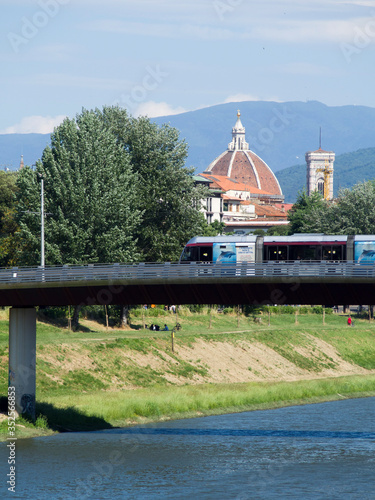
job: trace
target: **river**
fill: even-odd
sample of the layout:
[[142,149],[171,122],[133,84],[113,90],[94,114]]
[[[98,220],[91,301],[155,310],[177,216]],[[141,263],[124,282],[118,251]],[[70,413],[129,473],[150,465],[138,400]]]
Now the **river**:
[[67,433],[49,437],[19,440],[16,444],[16,494],[7,491],[8,449],[5,442],[0,446],[1,480],[0,498],[25,498],[29,500],[72,499],[183,499],[216,500],[279,499],[366,500],[375,499],[375,398],[363,398],[261,411],[248,412],[174,421],[128,428],[88,433]]

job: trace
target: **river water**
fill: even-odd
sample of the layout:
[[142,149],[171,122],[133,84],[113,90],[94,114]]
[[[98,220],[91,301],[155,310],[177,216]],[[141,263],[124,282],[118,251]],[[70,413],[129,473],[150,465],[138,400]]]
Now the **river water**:
[[16,494],[7,491],[8,449],[5,442],[0,446],[1,481],[0,498],[25,498],[29,500],[68,499],[228,499],[244,500],[251,499],[330,499],[360,500],[375,499],[375,398],[365,398],[309,405],[183,420],[89,433],[67,433],[49,437],[20,440],[16,442]]

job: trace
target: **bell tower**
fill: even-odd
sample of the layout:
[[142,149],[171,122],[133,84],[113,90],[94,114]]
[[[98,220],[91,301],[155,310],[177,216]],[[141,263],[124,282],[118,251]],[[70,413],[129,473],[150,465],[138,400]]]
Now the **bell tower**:
[[309,197],[314,191],[319,191],[325,200],[333,200],[333,174],[334,168],[333,166],[335,158],[335,153],[331,151],[326,151],[321,148],[321,134],[320,139],[319,149],[315,151],[310,151],[305,154],[305,158],[307,166],[307,193]]

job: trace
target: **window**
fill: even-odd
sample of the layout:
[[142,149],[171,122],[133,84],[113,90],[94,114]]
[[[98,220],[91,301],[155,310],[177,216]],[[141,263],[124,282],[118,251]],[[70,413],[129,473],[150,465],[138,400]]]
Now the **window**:
[[273,246],[268,246],[267,245],[265,255],[266,253],[266,260],[287,260],[287,253],[288,247],[286,246],[280,246],[274,245],[276,246],[271,245]]
[[324,196],[324,180],[320,179],[319,178],[317,185],[317,189],[319,193],[323,196]]
[[212,260],[212,247],[208,246],[193,246],[191,247],[185,247],[185,248],[181,257],[181,261],[184,262],[196,261],[211,262]]
[[342,245],[324,245],[322,251],[322,259],[325,260],[339,260],[337,261],[345,260],[346,256],[345,255],[345,247]]
[[203,247],[199,247],[200,253],[200,259],[198,260],[205,262],[211,262],[212,260],[212,247],[205,247],[201,246]]

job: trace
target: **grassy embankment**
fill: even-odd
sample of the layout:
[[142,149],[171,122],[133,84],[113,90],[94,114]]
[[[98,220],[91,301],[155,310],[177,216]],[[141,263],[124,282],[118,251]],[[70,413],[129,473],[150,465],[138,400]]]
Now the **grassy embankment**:
[[[75,333],[43,323],[37,324],[37,415],[41,415],[35,426],[19,420],[18,437],[45,434],[58,430],[90,430],[150,421],[240,411],[353,397],[375,396],[375,374],[365,370],[375,370],[375,324],[364,320],[356,320],[354,328],[346,327],[346,317],[326,314],[324,326],[322,316],[314,314],[299,315],[296,321],[295,315],[272,315],[270,326],[267,316],[263,316],[260,323],[255,323],[252,318],[230,314],[209,314],[206,308],[200,315],[186,311],[178,316],[183,329],[175,334],[175,352],[171,348],[171,332],[151,332],[142,328],[142,318],[133,317],[130,330],[106,329],[86,321],[87,331]],[[263,371],[258,367],[267,360],[251,358],[251,350],[260,345],[264,347],[264,356],[273,353],[284,361],[288,370],[294,369],[298,375],[294,381],[287,381]],[[8,323],[4,316],[0,322],[0,394],[6,396],[8,362]],[[236,369],[241,351],[245,351],[247,378],[242,369],[240,380],[246,381],[231,383],[232,369]],[[171,329],[176,318],[171,314],[162,312],[160,318],[150,318],[147,322],[167,323]],[[358,370],[359,375],[342,376],[341,361]],[[223,347],[228,351],[228,358],[215,367],[215,355]],[[7,420],[0,425],[0,433],[6,438]],[[332,347],[334,355],[319,345]],[[197,351],[201,357],[194,356]]]

